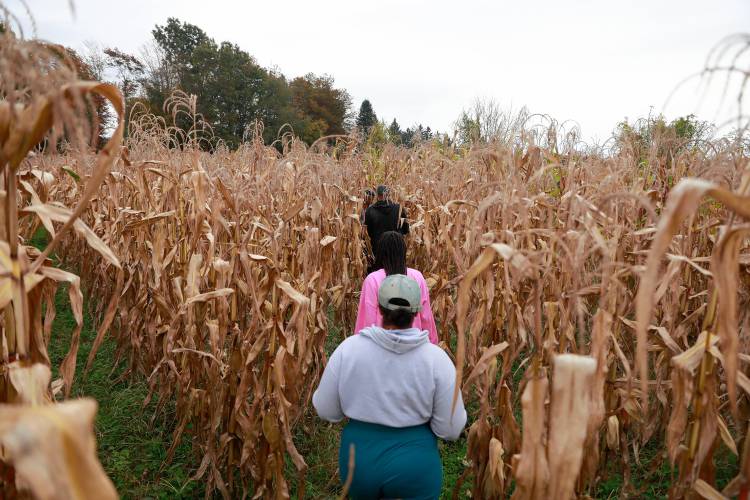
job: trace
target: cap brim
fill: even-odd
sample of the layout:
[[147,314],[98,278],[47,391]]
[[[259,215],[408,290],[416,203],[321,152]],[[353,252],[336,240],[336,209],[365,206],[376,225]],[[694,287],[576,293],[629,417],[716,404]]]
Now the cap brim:
[[413,313],[417,313],[421,311],[421,305],[412,307],[413,306],[408,306],[393,304],[385,304],[387,305],[380,304],[382,308],[392,311],[403,310],[408,311]]

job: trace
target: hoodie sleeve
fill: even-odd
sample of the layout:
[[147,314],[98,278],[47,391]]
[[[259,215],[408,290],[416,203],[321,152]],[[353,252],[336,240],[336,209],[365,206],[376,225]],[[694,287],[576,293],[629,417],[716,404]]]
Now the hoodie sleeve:
[[378,313],[377,298],[377,287],[374,279],[368,276],[363,283],[360,295],[360,299],[354,333],[359,333],[363,328],[374,325],[379,325],[377,314]]
[[423,276],[420,282],[420,286],[422,295],[421,302],[422,309],[419,313],[419,316],[421,324],[421,328],[428,331],[430,342],[437,345],[439,343],[439,339],[435,322],[431,307],[429,290]]
[[437,437],[451,441],[458,439],[465,425],[467,417],[460,391],[456,403],[455,410],[451,413],[451,408],[454,389],[456,372],[455,367],[446,353],[441,348],[434,367],[435,389],[432,418],[430,424],[432,430]]
[[318,387],[313,395],[313,404],[319,417],[324,420],[331,422],[340,422],[345,416],[342,410],[339,392],[338,388],[341,358],[341,345],[334,352],[330,358],[325,368]]

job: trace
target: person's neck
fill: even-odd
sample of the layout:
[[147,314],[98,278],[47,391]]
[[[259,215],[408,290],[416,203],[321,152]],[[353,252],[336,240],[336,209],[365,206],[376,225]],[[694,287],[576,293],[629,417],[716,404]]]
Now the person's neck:
[[391,324],[384,323],[382,326],[383,329],[391,331],[396,330],[402,331],[405,330],[412,328],[412,326],[404,327],[406,328],[401,328]]

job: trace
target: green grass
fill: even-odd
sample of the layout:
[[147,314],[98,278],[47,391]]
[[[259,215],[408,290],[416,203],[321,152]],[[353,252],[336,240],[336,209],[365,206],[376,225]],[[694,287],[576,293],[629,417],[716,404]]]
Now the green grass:
[[[158,419],[152,427],[149,423],[155,404],[142,408],[148,390],[144,379],[139,376],[131,376],[121,383],[114,383],[125,367],[114,367],[115,342],[110,339],[105,339],[88,374],[84,378],[83,370],[96,333],[88,310],[89,300],[84,303],[84,321],[77,361],[76,376],[70,397],[90,397],[96,399],[99,405],[95,426],[99,458],[122,498],[144,499],[148,498],[163,499],[195,498],[203,496],[203,485],[189,479],[197,468],[198,462],[191,452],[189,441],[184,439],[182,444],[177,448],[173,462],[162,469],[166,453],[172,442],[172,418]],[[57,314],[53,326],[49,352],[52,364],[53,378],[57,377],[59,366],[68,350],[75,323],[68,299],[67,285],[60,285],[55,300]],[[48,241],[43,230],[37,232],[29,242],[40,248]]]
[[[654,439],[643,448],[640,453],[640,465],[631,460],[632,486],[633,491],[629,491],[629,497],[635,497],[645,499],[662,499],[668,497],[669,489],[678,476],[678,470],[672,467],[667,457],[659,455],[666,454],[666,447],[663,442]],[[722,444],[715,450],[714,461],[716,469],[716,483],[718,491],[723,488],[739,473],[737,457]],[[595,493],[595,498],[618,498],[623,486],[623,472],[618,461],[612,461],[604,467],[602,479]]]
[[[99,456],[105,470],[113,481],[122,498],[195,498],[203,493],[202,486],[188,479],[198,465],[191,451],[187,439],[178,447],[173,462],[161,471],[162,465],[172,441],[172,427],[158,418],[152,427],[149,423],[154,404],[142,409],[143,403],[148,391],[145,381],[140,376],[130,377],[117,385],[114,381],[125,367],[120,367],[112,373],[115,346],[113,341],[106,339],[98,352],[90,372],[84,377],[82,372],[96,332],[92,328],[90,314],[84,314],[84,327],[81,334],[81,344],[78,356],[76,375],[71,397],[91,397],[97,400],[99,407],[95,425]],[[70,336],[75,324],[67,299],[67,287],[60,287],[56,297],[57,316],[55,320],[49,351],[55,377],[59,365],[68,349]]]
[[[466,440],[463,436],[460,440],[451,443],[445,442],[440,442],[440,451],[443,464],[443,489],[441,499],[448,499],[452,498],[453,491],[459,478],[464,471],[464,463],[466,452]],[[462,492],[470,491],[471,483],[471,479],[467,478],[461,489]],[[467,494],[459,495],[459,498],[467,498]]]

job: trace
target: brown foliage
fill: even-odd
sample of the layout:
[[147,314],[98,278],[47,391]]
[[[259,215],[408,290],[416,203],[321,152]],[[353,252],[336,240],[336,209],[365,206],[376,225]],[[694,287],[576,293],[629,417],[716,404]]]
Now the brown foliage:
[[[254,141],[234,151],[167,150],[169,128],[134,133],[126,160],[108,177],[85,219],[122,264],[122,276],[105,253],[72,238],[65,241],[64,255],[89,263],[82,278],[99,297],[121,296],[116,313],[107,307],[122,355],[129,358],[130,371],[146,373],[160,408],[175,397],[178,421],[175,443],[189,430],[204,459],[196,476],[226,496],[237,490],[282,498],[290,492],[282,465],[288,455],[302,479],[307,466],[294,444],[294,430],[304,414],[325,361],[324,343],[332,321],[348,329],[353,322],[364,265],[359,193],[368,182],[387,182],[414,219],[409,244],[410,265],[425,273],[446,350],[455,324],[458,373],[466,401],[481,402],[468,432],[468,453],[475,497],[503,498],[515,477],[517,498],[585,495],[601,477],[602,457],[619,457],[626,471],[647,440],[664,439],[681,476],[673,492],[684,496],[713,484],[709,463],[719,441],[732,446],[745,432],[717,399],[745,400],[747,393],[732,394],[734,384],[750,389],[741,368],[746,321],[748,260],[742,224],[716,235],[731,213],[748,217],[746,197],[736,193],[745,159],[737,160],[732,146],[716,143],[712,156],[693,149],[670,161],[660,161],[657,178],[626,153],[610,156],[560,156],[540,148],[534,166],[519,152],[497,145],[456,153],[426,144],[414,151],[388,147],[376,158],[339,146],[309,150],[298,142],[287,143],[283,154]],[[73,178],[59,178],[54,198],[70,204],[81,195]],[[700,172],[708,181],[685,180],[670,192],[661,188],[665,175],[678,179]],[[512,415],[519,404],[523,407],[523,433]],[[527,377],[518,384],[510,375],[527,365]],[[49,159],[44,168],[53,173],[62,160]],[[656,409],[644,405],[648,395],[655,395]],[[715,324],[719,327],[711,336],[700,333]],[[718,202],[700,204],[706,194]]]
[[[3,321],[0,327],[2,350],[0,377],[0,484],[4,497],[29,496],[42,499],[63,498],[117,498],[116,490],[98,462],[93,431],[96,402],[85,399],[52,405],[54,388],[63,386],[65,398],[69,395],[74,376],[79,337],[83,321],[83,297],[78,276],[50,266],[47,258],[72,228],[109,263],[119,267],[117,259],[89,226],[80,219],[110,168],[122,140],[122,99],[116,88],[105,84],[77,81],[70,68],[51,64],[55,57],[45,47],[20,41],[7,34],[0,36],[0,97],[0,186],[1,198],[0,265],[0,307],[3,311]],[[50,203],[56,178],[31,164],[26,155],[43,140],[57,137],[61,129],[79,133],[86,121],[86,95],[96,95],[110,102],[120,118],[114,135],[95,159],[91,174],[72,211]],[[70,282],[69,295],[76,323],[69,350],[60,368],[62,380],[52,383],[47,352],[57,283],[61,281]],[[25,245],[22,238],[41,222],[54,236],[43,252]]]
[[[146,374],[160,410],[174,397],[178,419],[172,448],[188,432],[203,459],[195,477],[227,498],[241,491],[263,497],[288,498],[290,489],[283,467],[287,456],[296,468],[300,493],[307,465],[293,441],[325,362],[324,345],[333,322],[351,333],[364,266],[359,194],[364,186],[386,181],[412,218],[408,263],[425,273],[445,349],[455,358],[465,400],[479,403],[468,432],[468,458],[474,497],[502,498],[515,480],[518,499],[591,495],[608,461],[620,463],[627,484],[632,463],[648,440],[663,440],[680,474],[672,489],[676,498],[715,490],[712,456],[722,442],[732,451],[745,432],[750,381],[743,371],[747,358],[748,255],[744,225],[732,221],[750,216],[741,176],[748,162],[731,144],[716,142],[709,153],[695,149],[656,159],[653,169],[625,151],[609,155],[555,154],[524,136],[518,146],[491,145],[460,152],[427,143],[414,151],[387,146],[377,154],[354,152],[347,142],[308,149],[298,141],[285,142],[283,154],[254,140],[235,151],[200,152],[199,132],[170,130],[148,115],[132,122],[132,141],[85,210],[83,220],[91,230],[60,238],[63,255],[84,265],[81,279],[91,295],[106,298],[95,305],[116,334],[119,360],[126,357],[130,371]],[[59,175],[69,157],[41,157],[39,171],[55,176],[46,198],[72,206],[87,195],[73,176]],[[61,211],[35,208],[24,210],[33,224],[60,225]],[[183,150],[168,149],[173,133],[192,138]],[[523,411],[522,433],[512,411],[520,406]],[[89,176],[89,169],[79,163],[77,177]],[[520,380],[512,376],[524,367],[527,375]],[[731,487],[746,487],[742,475]],[[186,113],[195,106],[175,102]]]

